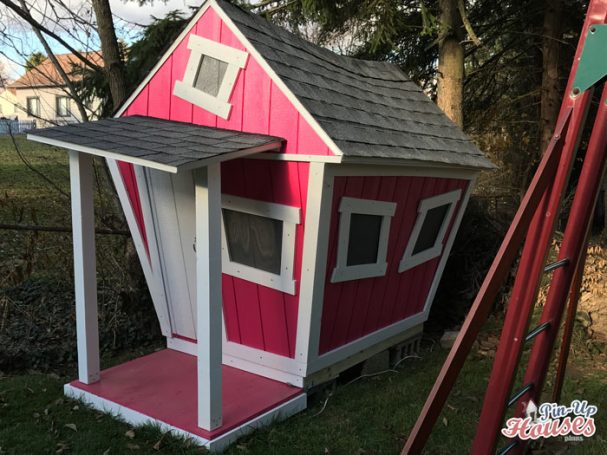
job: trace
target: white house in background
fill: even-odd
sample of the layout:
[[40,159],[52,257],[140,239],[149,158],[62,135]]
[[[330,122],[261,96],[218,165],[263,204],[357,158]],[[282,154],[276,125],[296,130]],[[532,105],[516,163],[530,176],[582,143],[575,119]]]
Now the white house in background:
[[[83,121],[79,111],[60,75],[50,60],[47,59],[27,72],[8,86],[8,90],[13,93],[16,109],[16,115],[20,121],[34,121],[37,127],[45,127],[60,124],[64,124]],[[61,66],[73,82],[77,85],[82,81],[81,71],[83,63],[72,54],[62,54],[56,56]],[[90,119],[95,119],[99,105],[97,101],[86,107]],[[100,65],[102,61],[100,53],[90,52],[84,54],[87,58]]]
[[5,118],[14,119],[17,115],[17,101],[14,89],[0,87],[0,118]]

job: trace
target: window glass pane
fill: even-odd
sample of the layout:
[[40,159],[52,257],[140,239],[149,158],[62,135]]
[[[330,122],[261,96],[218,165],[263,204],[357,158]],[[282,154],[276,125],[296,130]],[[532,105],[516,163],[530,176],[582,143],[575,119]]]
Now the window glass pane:
[[64,96],[60,96],[56,98],[56,104],[57,116],[64,117],[69,116],[69,98]]
[[450,208],[450,204],[445,204],[447,205],[438,206],[427,211],[422,227],[412,252],[413,255],[431,248],[435,245],[439,233],[446,216]]
[[346,265],[349,266],[365,264],[375,264],[377,260],[381,227],[383,220],[383,216],[373,215],[352,213],[350,220],[350,229],[348,247],[347,260]]
[[27,98],[27,113],[30,115],[39,116],[39,98],[37,97],[29,97],[31,98]]
[[255,215],[239,212],[223,208],[223,214],[228,251],[231,261],[279,275],[281,274],[282,236],[283,228],[282,221]]
[[228,65],[224,62],[208,56],[202,56],[196,76],[194,80],[194,87],[212,96],[217,96],[220,87]]

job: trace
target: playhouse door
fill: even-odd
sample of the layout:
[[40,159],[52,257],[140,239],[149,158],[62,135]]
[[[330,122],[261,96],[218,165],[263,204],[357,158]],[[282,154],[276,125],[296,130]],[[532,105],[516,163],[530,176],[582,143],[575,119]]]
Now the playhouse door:
[[146,169],[146,180],[155,231],[155,235],[150,244],[155,243],[165,293],[167,301],[172,333],[184,337],[196,339],[196,261],[194,245],[195,239],[195,199],[193,173],[189,172],[171,174],[151,169]]

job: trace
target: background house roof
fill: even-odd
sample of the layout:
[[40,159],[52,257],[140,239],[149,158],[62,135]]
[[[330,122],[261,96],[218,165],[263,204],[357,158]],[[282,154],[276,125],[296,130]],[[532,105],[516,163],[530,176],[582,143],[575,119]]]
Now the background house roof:
[[483,168],[494,167],[466,136],[402,71],[398,66],[385,62],[367,61],[340,55],[315,45],[258,16],[221,0],[216,0],[219,5],[336,144],[346,157],[394,158],[436,162]]
[[[7,86],[14,89],[23,88],[58,86],[65,85],[63,80],[57,71],[51,60],[47,58],[41,63]],[[71,80],[77,81],[82,79],[82,71],[84,64],[76,57],[72,53],[60,54],[56,56],[60,64]],[[103,62],[101,54],[97,52],[82,53],[87,58],[97,65],[102,66]]]

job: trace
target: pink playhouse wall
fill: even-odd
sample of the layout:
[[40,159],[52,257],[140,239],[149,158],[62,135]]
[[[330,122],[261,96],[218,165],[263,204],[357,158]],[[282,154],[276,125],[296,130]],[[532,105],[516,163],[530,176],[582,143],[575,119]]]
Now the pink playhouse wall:
[[296,282],[296,294],[292,295],[228,275],[223,274],[223,305],[228,340],[285,356],[294,357],[302,259],[309,164],[304,162],[291,162],[248,159],[241,159],[222,163],[222,189],[224,193],[301,208],[301,222],[296,229],[294,275]]
[[[402,273],[398,273],[398,266],[416,220],[419,202],[423,199],[458,189],[464,194],[469,184],[468,180],[425,177],[336,177],[334,183],[332,217],[329,238],[328,258],[320,339],[319,354],[325,353],[356,339],[422,311],[441,257],[435,258]],[[386,275],[381,277],[335,283],[329,281],[336,264],[339,216],[338,208],[342,196],[397,202],[396,212],[391,222],[387,261],[388,267]],[[445,238],[447,239],[461,206],[463,195],[455,211]]]
[[[230,99],[232,109],[228,119],[222,119],[172,94],[175,82],[183,78],[190,52],[187,48],[188,34],[125,111],[123,115],[142,115],[209,126],[278,136],[287,140],[283,152],[291,154],[332,155],[330,150],[291,103],[279,87],[270,78],[251,54],[245,70],[240,72]],[[224,307],[228,340],[286,356],[294,357],[299,288],[294,296],[225,275],[223,279]],[[295,280],[299,282],[307,190],[308,164],[303,163],[242,159],[222,164],[222,191],[234,195],[300,207],[302,223],[297,228],[295,267]],[[246,49],[210,7],[189,32],[242,50]],[[120,163],[120,169],[134,212],[145,242],[146,234],[133,166],[127,163]]]

